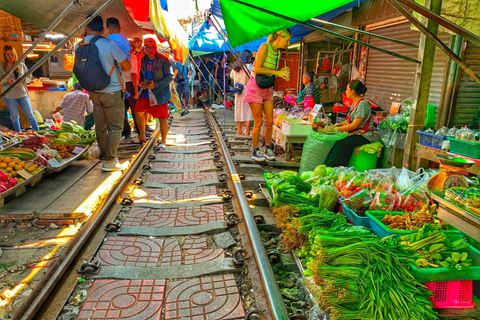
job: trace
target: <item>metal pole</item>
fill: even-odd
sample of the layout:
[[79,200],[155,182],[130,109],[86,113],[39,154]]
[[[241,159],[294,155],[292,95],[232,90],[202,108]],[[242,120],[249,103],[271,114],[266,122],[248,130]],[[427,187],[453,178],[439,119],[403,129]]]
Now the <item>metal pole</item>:
[[[244,192],[239,176],[231,157],[225,156],[226,166],[232,180],[233,186],[239,202],[242,215],[252,247],[253,252],[258,268],[261,280],[266,294],[266,298],[269,306],[271,315],[273,320],[288,320],[289,316],[284,304],[283,300],[273,272],[265,249],[262,242],[256,223],[250,210],[249,204]],[[209,110],[205,110],[213,126],[217,139],[224,155],[228,155],[229,151],[226,146],[219,129],[218,125],[211,114]]]
[[397,2],[401,3],[409,8],[434,21],[444,27],[454,32],[468,40],[474,43],[478,46],[480,46],[480,37],[457,25],[439,15],[432,12],[426,8],[417,3],[413,1],[407,0],[397,0]]
[[[243,60],[236,50],[235,48],[231,47],[229,43],[228,42],[228,37],[225,33],[220,27],[218,29],[217,27],[213,21],[212,20],[212,24],[216,30],[225,42],[225,43],[230,50],[236,57],[238,60],[242,61],[242,67],[244,71],[248,78],[250,78],[250,72],[243,61]],[[214,16],[213,17],[217,23],[218,24],[219,24],[214,15],[210,13],[210,16]]]
[[383,49],[377,47],[372,45],[340,34],[318,26],[314,25],[292,18],[276,13],[272,11],[255,6],[238,0],[231,0],[233,1],[258,10],[262,12],[267,13],[280,18],[308,27],[315,30],[318,30],[334,35],[339,38],[357,43],[364,46],[402,59],[412,62],[417,63],[421,63],[418,60],[399,54]]
[[0,80],[0,83],[4,82],[4,81],[9,75],[13,73],[16,68],[24,61],[28,54],[30,54],[39,43],[43,41],[47,34],[57,26],[69,12],[73,9],[74,5],[78,4],[81,6],[84,4],[79,3],[79,0],[73,0],[64,10],[50,25],[40,36],[15,63],[11,68],[7,70],[7,71]]
[[81,250],[86,242],[91,237],[109,208],[117,202],[117,197],[143,162],[147,154],[147,150],[151,149],[156,142],[160,134],[160,130],[157,128],[148,143],[143,146],[139,153],[141,155],[134,159],[129,169],[109,193],[104,201],[80,229],[78,233],[71,241],[63,254],[58,258],[58,262],[50,267],[32,294],[25,301],[19,311],[13,318],[15,320],[28,320],[33,319],[58,282]]
[[406,42],[392,38],[372,33],[365,31],[352,28],[327,21],[315,18],[310,19],[310,22],[311,21],[343,29],[354,32],[360,34],[378,38],[395,43],[418,48],[418,45]]
[[[214,78],[213,79],[213,80],[216,86],[222,90],[221,88]],[[205,67],[206,69],[206,66],[202,59],[198,56],[197,57]],[[201,72],[199,73],[201,73],[203,78],[205,79],[205,78]],[[207,78],[205,81],[209,82]],[[210,71],[209,73],[211,74]],[[216,93],[215,94],[216,96]]]
[[23,81],[32,73],[37,69],[56,52],[68,41],[82,28],[84,27],[91,21],[109,5],[115,0],[107,0],[102,6],[78,26],[66,37],[51,51],[49,52],[43,57],[31,68],[21,77],[1,94],[0,93],[0,98],[4,97],[10,90]]
[[480,76],[476,74],[474,70],[470,69],[462,60],[458,55],[457,55],[436,36],[431,32],[428,29],[400,4],[394,0],[387,0],[394,8],[402,14],[416,27],[424,34],[436,44],[444,52],[480,85]]

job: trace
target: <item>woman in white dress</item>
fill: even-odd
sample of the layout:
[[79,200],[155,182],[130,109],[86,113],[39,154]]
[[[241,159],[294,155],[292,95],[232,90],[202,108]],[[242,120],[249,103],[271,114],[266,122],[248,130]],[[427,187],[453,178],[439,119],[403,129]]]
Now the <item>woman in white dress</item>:
[[[244,86],[241,94],[235,93],[235,120],[237,123],[237,135],[243,135],[250,136],[251,120],[252,122],[253,118],[249,104],[243,102],[244,97],[245,93],[245,89],[248,82],[249,78],[246,74],[242,66],[243,65],[242,61],[236,60],[233,66],[233,69],[230,75],[236,85],[238,83]],[[251,52],[244,51],[241,55],[244,60],[247,67],[250,72],[252,69],[252,64],[250,63],[252,55]],[[245,130],[245,133],[242,131]]]

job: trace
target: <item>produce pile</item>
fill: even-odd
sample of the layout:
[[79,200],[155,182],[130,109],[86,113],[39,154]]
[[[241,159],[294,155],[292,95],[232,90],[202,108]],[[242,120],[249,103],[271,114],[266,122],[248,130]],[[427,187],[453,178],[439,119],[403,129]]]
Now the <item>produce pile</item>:
[[39,166],[31,161],[22,161],[26,158],[22,158],[11,156],[5,156],[5,150],[0,153],[4,153],[0,157],[0,194],[8,190],[25,181],[25,179],[18,173],[23,170],[24,170],[33,176],[44,168]]
[[366,319],[437,319],[429,298],[430,292],[410,274],[408,266],[416,262],[411,251],[394,239],[380,239],[364,227],[352,226],[347,223],[345,217],[317,207],[301,205],[296,207],[290,206],[275,207],[273,211],[276,216],[278,225],[282,228],[285,247],[289,249],[296,249],[297,254],[306,268],[305,274],[308,278],[305,283],[322,309],[329,313],[331,320]]
[[428,206],[430,205],[424,205],[420,211],[416,212],[407,212],[403,214],[395,215],[385,215],[381,221],[390,229],[397,230],[416,230],[421,228],[427,224],[439,224],[435,217],[436,209],[436,205]]
[[73,120],[69,122],[63,122],[61,125],[61,129],[52,131],[57,138],[52,143],[58,144],[81,145],[90,145],[96,141],[96,136],[94,131],[90,131],[86,130],[81,126],[80,126]]
[[476,188],[474,187],[470,188],[458,187],[453,187],[448,189],[445,193],[445,198],[450,201],[459,206],[465,208],[470,211],[476,214],[480,214],[480,188]]
[[430,225],[426,224],[423,228],[409,235],[401,236],[401,245],[405,246],[409,249],[415,252],[417,267],[423,268],[427,268],[431,267],[436,268],[440,267],[462,269],[462,267],[471,267],[472,261],[465,249],[469,248],[468,242],[458,234],[448,236],[444,233]]
[[278,173],[270,173],[266,174],[267,181],[272,187],[274,195],[272,205],[281,204],[301,204],[317,206],[331,210],[339,198],[343,198],[343,203],[347,204],[359,215],[364,215],[366,210],[387,211],[403,211],[407,212],[418,211],[431,202],[425,189],[426,178],[421,175],[417,175],[405,169],[401,170],[374,170],[364,173],[360,173],[351,168],[340,167],[336,168],[330,168],[320,165],[312,172],[305,172],[300,175],[293,171],[285,171]]
[[437,135],[447,137],[452,137],[456,139],[461,140],[472,142],[480,142],[480,132],[475,132],[470,129],[467,127],[465,127],[458,129],[455,127],[451,128],[443,127],[436,131],[430,130],[426,130],[426,132],[430,133],[434,133]]

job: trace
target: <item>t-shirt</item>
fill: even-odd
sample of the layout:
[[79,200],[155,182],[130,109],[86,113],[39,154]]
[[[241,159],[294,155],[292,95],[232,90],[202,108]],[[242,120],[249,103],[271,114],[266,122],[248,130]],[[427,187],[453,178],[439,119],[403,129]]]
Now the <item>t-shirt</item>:
[[127,56],[127,60],[128,58],[130,61],[130,56],[131,46],[127,38],[121,34],[117,33],[107,36],[109,37],[107,38],[115,42],[120,48]]
[[[370,132],[367,133],[363,135],[363,136],[371,141],[372,141],[373,138],[374,122],[372,118],[372,113],[370,105],[366,100],[361,100],[355,109],[354,107],[354,110],[352,105],[352,109],[349,114],[350,119],[350,123],[353,123],[354,120],[358,118],[363,118],[363,120],[358,129],[359,130],[366,126],[366,125],[370,119],[369,128]],[[351,132],[354,133],[356,132]]]
[[200,80],[203,81],[208,80],[211,72],[211,74],[213,74],[215,70],[215,64],[210,60],[209,59],[208,63],[201,62],[199,67],[201,72],[203,76]]
[[64,121],[68,121],[75,120],[79,125],[83,125],[85,122],[85,111],[92,112],[93,110],[93,106],[88,94],[81,92],[83,91],[76,90],[72,92],[65,95],[63,99],[59,105],[59,107],[63,109],[64,118],[63,119]]
[[[127,59],[127,56],[114,41],[106,38],[101,38],[94,44],[97,46],[100,60],[105,72],[109,75],[116,60],[119,64],[120,63]],[[110,84],[105,88],[97,92],[112,93],[123,90],[122,89],[117,72],[118,72],[118,68],[114,68],[111,78]],[[86,36],[84,41],[88,42],[95,36],[90,35]]]
[[[145,74],[145,80],[152,80],[153,78],[153,73],[154,59],[147,59],[146,69]],[[143,90],[145,98],[149,98],[148,90]]]

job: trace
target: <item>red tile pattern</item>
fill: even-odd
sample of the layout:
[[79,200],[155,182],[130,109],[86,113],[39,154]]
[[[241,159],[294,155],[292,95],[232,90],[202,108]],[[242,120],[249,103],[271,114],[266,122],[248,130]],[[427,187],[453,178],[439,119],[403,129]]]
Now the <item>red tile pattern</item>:
[[215,166],[215,163],[211,160],[203,160],[205,161],[189,162],[156,162],[152,163],[153,170],[154,169],[164,169],[162,170],[169,169],[177,170],[188,169],[198,169],[207,167],[211,167]]
[[225,254],[223,249],[190,249],[188,250],[184,250],[184,264],[187,265],[196,264],[225,258]]
[[243,319],[245,315],[236,283],[235,279],[233,275],[218,275],[220,276],[205,277],[174,282],[168,282],[165,306],[165,319],[193,319],[212,320]]
[[180,247],[178,240],[174,239],[166,239],[165,241],[164,248],[162,253],[162,257],[161,264],[158,266],[170,266],[181,265],[182,263],[182,255]]
[[186,238],[184,243],[182,247],[183,250],[200,249],[207,249],[208,247],[207,243],[207,239],[202,237],[196,236],[190,236]]
[[174,173],[176,174],[149,174],[146,179],[145,181],[148,183],[152,183],[167,184],[169,183],[176,184],[182,183],[183,179],[183,174],[179,173]]
[[133,237],[123,237],[111,236],[103,243],[98,253],[98,259],[101,261],[102,265],[125,266],[146,267],[155,267],[160,259],[162,248],[164,245],[164,240],[160,239],[137,238]]
[[203,182],[205,181],[218,180],[218,177],[216,172],[186,172],[184,173],[183,174],[183,182],[188,183]]
[[224,221],[225,219],[222,205],[217,204],[215,205],[202,206],[198,206],[187,208],[179,208],[177,219],[174,226],[187,226],[205,224],[211,222],[220,221]]
[[92,287],[77,319],[82,320],[98,319],[111,320],[123,319],[136,320],[160,320],[162,315],[162,309],[166,286],[166,280],[96,280]]
[[199,198],[217,196],[217,190],[215,186],[205,186],[201,187],[193,187],[181,189],[178,190],[177,200],[195,200]]
[[123,223],[124,226],[131,226],[154,227],[165,227],[174,226],[176,222],[178,213],[178,209],[155,209],[136,207],[132,207],[129,213]]
[[158,153],[157,155],[157,159],[181,160],[194,160],[199,159],[213,155],[210,153],[212,152],[203,152],[205,153],[188,154],[168,153]]

